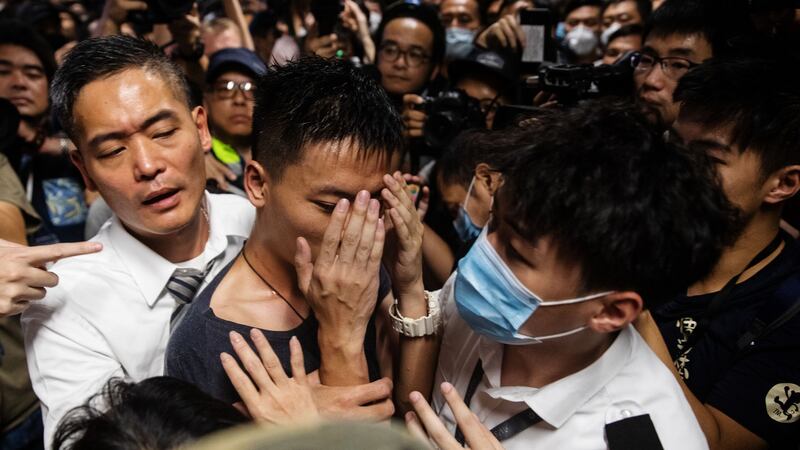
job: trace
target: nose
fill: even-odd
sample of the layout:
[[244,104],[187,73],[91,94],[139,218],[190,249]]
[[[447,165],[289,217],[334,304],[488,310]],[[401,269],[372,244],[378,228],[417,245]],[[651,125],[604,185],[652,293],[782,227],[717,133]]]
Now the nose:
[[147,181],[155,179],[158,175],[162,173],[166,170],[166,166],[157,149],[152,148],[148,143],[140,141],[130,142],[129,151],[132,155],[133,159],[133,166],[134,176],[136,181]]
[[232,98],[234,104],[240,105],[244,105],[247,103],[247,99],[245,96],[244,92],[240,89],[236,89]]
[[660,63],[655,63],[651,69],[645,74],[643,74],[644,78],[644,84],[645,88],[652,90],[660,90],[664,89],[665,85],[665,75]]
[[27,77],[23,74],[21,70],[12,70],[10,75],[11,85],[14,89],[21,90],[28,90],[28,81]]

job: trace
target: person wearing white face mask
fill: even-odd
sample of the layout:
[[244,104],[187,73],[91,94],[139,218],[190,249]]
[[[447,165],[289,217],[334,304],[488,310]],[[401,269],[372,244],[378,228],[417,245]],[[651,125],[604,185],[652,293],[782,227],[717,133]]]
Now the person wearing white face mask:
[[[439,295],[444,327],[437,359],[435,338],[414,338],[405,332],[403,352],[416,365],[397,380],[395,386],[415,410],[432,431],[431,413],[436,412],[449,433],[433,433],[440,448],[453,448],[465,443],[456,418],[436,388],[431,412],[423,398],[437,382],[452,384],[497,443],[507,449],[706,449],[706,441],[683,393],[667,367],[653,354],[631,324],[643,308],[655,306],[710,270],[730,232],[734,212],[716,182],[709,162],[662,139],[632,107],[595,101],[568,110],[543,113],[525,130],[507,131],[525,137],[500,168],[503,181],[496,194],[491,218]],[[435,378],[425,371],[435,368]]]
[[561,42],[559,58],[562,62],[574,64],[587,64],[592,62],[596,59],[600,42],[599,34],[601,29],[601,0],[572,0],[565,5],[563,18],[563,26],[559,28],[559,37]]

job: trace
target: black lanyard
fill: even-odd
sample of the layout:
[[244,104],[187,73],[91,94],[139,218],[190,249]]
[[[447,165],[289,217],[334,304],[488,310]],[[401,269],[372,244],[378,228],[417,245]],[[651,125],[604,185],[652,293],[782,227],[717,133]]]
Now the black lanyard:
[[733,290],[744,273],[748,270],[762,262],[770,256],[780,245],[783,241],[783,236],[779,233],[772,241],[753,258],[741,272],[729,280],[724,286],[711,300],[705,313],[699,320],[695,332],[688,336],[685,345],[685,353],[694,346],[702,336],[708,329],[712,320],[727,306],[725,301],[729,298]]
[[[527,409],[515,415],[494,427],[490,431],[498,441],[504,441],[518,434],[528,428],[538,423],[543,420],[531,409]],[[480,359],[479,358],[471,377],[465,396],[464,400],[468,408],[479,384],[483,377],[484,373]],[[461,430],[457,427],[455,435],[455,439],[463,446],[465,442],[464,436]]]

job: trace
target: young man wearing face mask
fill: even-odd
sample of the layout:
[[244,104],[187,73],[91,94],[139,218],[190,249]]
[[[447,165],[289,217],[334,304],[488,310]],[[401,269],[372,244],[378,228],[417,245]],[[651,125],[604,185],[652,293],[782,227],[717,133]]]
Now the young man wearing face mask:
[[[631,107],[591,102],[565,112],[548,112],[523,132],[533,144],[519,146],[501,170],[503,182],[496,195],[492,217],[441,293],[444,329],[435,378],[438,384],[446,380],[465,396],[463,400],[506,449],[557,448],[620,448],[626,437],[636,435],[636,448],[703,449],[708,445],[676,381],[630,324],[644,307],[652,307],[709,271],[723,246],[733,211],[715,180],[710,163],[700,155],[667,143]],[[462,436],[442,396],[435,393],[432,406],[457,441]],[[417,344],[417,375],[424,394],[431,385],[425,384],[432,345]],[[423,398],[415,393],[409,398],[416,406]],[[397,382],[403,389],[415,385]]]
[[481,11],[481,6],[477,0],[444,0],[440,6],[440,16],[445,32],[447,44],[446,48],[445,59],[448,62],[467,55],[474,46],[473,42],[477,34],[485,25]]
[[593,62],[597,57],[601,27],[601,12],[602,4],[600,0],[572,0],[565,5],[563,16],[563,34],[559,54],[559,59],[566,63],[579,64],[588,64]]

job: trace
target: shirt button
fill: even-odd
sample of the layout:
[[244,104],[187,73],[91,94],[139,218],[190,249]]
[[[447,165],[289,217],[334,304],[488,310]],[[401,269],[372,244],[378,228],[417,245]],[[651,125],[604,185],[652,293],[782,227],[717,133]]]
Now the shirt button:
[[620,415],[624,418],[628,418],[632,416],[633,415],[631,411],[627,409],[624,409],[620,411]]

